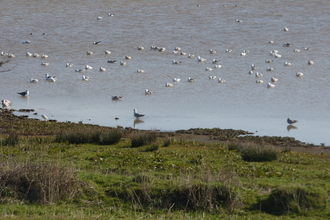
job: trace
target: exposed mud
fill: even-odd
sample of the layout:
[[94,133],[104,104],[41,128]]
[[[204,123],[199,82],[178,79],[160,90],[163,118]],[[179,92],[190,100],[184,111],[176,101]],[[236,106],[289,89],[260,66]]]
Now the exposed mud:
[[[242,130],[212,128],[208,129],[202,128],[192,128],[187,130],[179,130],[175,132],[159,132],[159,137],[169,137],[177,139],[181,139],[205,143],[218,143],[241,142],[252,142],[262,144],[272,145],[281,149],[288,149],[303,152],[311,152],[315,153],[330,152],[330,147],[303,143],[291,137],[267,136],[258,136],[251,132]],[[68,123],[70,127],[75,126],[94,126],[99,127],[101,126],[78,123],[66,122],[58,122],[55,120],[44,121],[37,119],[32,119],[27,116],[29,115],[16,115],[12,112],[18,111],[19,112],[34,112],[34,109],[24,109],[16,110],[0,109],[0,134],[7,134],[11,131],[15,130],[19,134],[26,135],[20,132],[24,126],[31,127],[43,127],[46,122],[48,131],[41,129],[34,135],[55,135],[58,128],[64,128]],[[138,130],[128,127],[126,128],[122,128],[126,137],[130,135],[133,132],[137,132]],[[54,127],[54,132],[50,131]]]

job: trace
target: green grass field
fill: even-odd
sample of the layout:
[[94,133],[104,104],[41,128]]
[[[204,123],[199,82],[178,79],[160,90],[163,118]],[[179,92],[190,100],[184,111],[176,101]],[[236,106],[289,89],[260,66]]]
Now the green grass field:
[[330,154],[326,153],[317,154],[280,150],[268,143],[231,141],[215,143],[207,143],[181,139],[155,131],[140,131],[71,123],[59,123],[15,117],[4,111],[0,116],[0,126],[2,133],[0,137],[0,219],[7,219],[326,219],[330,219],[329,199],[330,181]]

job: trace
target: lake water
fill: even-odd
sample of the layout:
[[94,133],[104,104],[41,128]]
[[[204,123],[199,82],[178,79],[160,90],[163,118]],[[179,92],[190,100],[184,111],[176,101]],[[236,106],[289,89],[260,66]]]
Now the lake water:
[[[13,68],[10,72],[0,72],[0,98],[12,101],[11,109],[34,108],[38,114],[29,116],[41,119],[41,114],[45,114],[52,119],[112,126],[134,127],[138,129],[159,129],[165,131],[194,128],[230,128],[247,130],[258,135],[281,136],[290,136],[304,142],[318,144],[323,143],[330,145],[330,62],[329,58],[330,32],[330,3],[324,0],[277,0],[225,1],[207,0],[203,1],[139,0],[53,1],[10,0],[1,2],[0,17],[0,50],[17,56],[8,64],[4,65],[1,70]],[[255,72],[263,73],[263,83],[257,84],[255,75],[248,74],[252,63],[259,67]],[[50,55],[47,59],[27,57],[26,52]],[[207,66],[213,68],[212,59],[220,60],[222,68],[206,71]],[[266,88],[272,76],[279,79],[274,88]],[[290,130],[286,121],[288,117],[299,120]],[[137,121],[133,115],[133,108],[146,115]],[[56,76],[57,81],[52,83],[44,79],[46,73]],[[225,79],[227,83],[218,83],[218,80],[209,80],[210,74]],[[94,68],[81,73],[74,71],[88,64]],[[181,47],[187,54],[183,55],[173,53],[174,47]],[[27,90],[31,91],[29,98],[20,97],[17,93]],[[277,59],[268,52],[275,50],[283,57]],[[150,50],[151,46],[165,47],[166,51]],[[122,99],[118,101],[111,100],[111,95],[122,95]],[[34,84],[29,82],[30,78],[38,78],[40,82]],[[147,88],[155,93],[147,96],[143,93]],[[197,62],[196,56],[204,57],[206,62]],[[172,60],[183,61],[180,65],[172,65]],[[189,76],[197,79],[192,84],[187,81]],[[82,81],[82,75],[90,76],[89,81]],[[67,68],[65,63],[74,63],[73,68]],[[116,59],[117,63],[109,64],[108,59]],[[242,50],[249,50],[246,56],[241,56]],[[118,63],[123,59],[128,65],[122,66]],[[296,77],[297,72],[305,73],[303,77]],[[181,78],[180,82],[173,82],[173,77]],[[174,83],[173,87],[165,87],[165,83]],[[217,50],[217,54],[210,54],[209,49]],[[100,72],[99,67],[105,67],[108,71]],[[132,60],[125,60],[125,55],[132,56]],[[87,55],[86,51],[94,51],[94,55]],[[42,62],[49,62],[49,66],[41,66]],[[284,66],[284,62],[291,62],[292,66]],[[286,43],[291,43],[291,47],[282,47]],[[138,50],[137,46],[144,46],[145,50]],[[105,50],[111,50],[110,56],[105,54]],[[137,69],[143,69],[145,73],[137,73]],[[189,59],[188,54],[194,54],[195,58]],[[309,60],[315,61],[314,65],[308,65]],[[265,63],[269,59],[275,60],[271,63]],[[94,46],[93,41],[102,41]],[[232,49],[231,53],[224,52],[227,49]],[[31,44],[23,44],[28,39]],[[266,68],[276,68],[267,72]],[[290,31],[284,32],[286,26]],[[111,12],[115,16],[107,16]],[[103,19],[97,20],[100,15]]]

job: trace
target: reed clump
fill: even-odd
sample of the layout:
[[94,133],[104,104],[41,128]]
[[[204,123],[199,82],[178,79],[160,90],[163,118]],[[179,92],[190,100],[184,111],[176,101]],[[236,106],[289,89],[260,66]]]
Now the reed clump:
[[264,200],[260,203],[261,210],[271,214],[277,215],[290,214],[307,214],[308,211],[322,211],[326,209],[328,201],[328,193],[324,190],[320,188],[316,187],[311,188],[310,186],[285,186],[283,187],[279,187],[273,190],[269,196]]
[[207,171],[202,174],[188,173],[184,171],[180,173],[178,177],[168,178],[162,183],[155,184],[155,178],[152,178],[144,174],[138,174],[132,178],[132,180],[126,183],[129,187],[113,187],[106,192],[110,196],[115,196],[126,201],[131,203],[135,206],[144,207],[148,206],[149,208],[158,209],[168,209],[192,211],[205,211],[217,213],[230,213],[243,205],[241,192],[240,189],[240,183],[231,171],[226,170],[221,172],[215,172]]
[[18,134],[16,132],[12,131],[10,132],[9,132],[8,136],[1,141],[1,146],[9,145],[10,146],[14,146],[18,144],[19,143],[19,139],[20,139]]
[[235,150],[239,152],[241,156],[244,161],[255,162],[260,162],[273,161],[278,159],[278,150],[277,150],[273,147],[268,145],[264,145],[252,143],[232,143],[228,145],[228,150]]
[[153,152],[158,150],[159,149],[159,145],[157,144],[151,144],[153,145],[146,146],[144,150],[142,151],[147,152]]
[[59,132],[56,136],[55,140],[58,142],[63,142],[68,141],[70,145],[71,144],[97,143],[103,145],[110,145],[118,143],[121,139],[123,135],[122,130],[117,128],[103,130],[100,128],[96,127],[92,127],[86,128],[87,127],[82,127],[80,128],[68,129],[64,129]]
[[27,162],[23,164],[15,162],[1,163],[0,180],[0,203],[7,203],[12,200],[17,201],[29,202],[43,204],[48,204],[71,200],[75,198],[81,194],[82,190],[85,186],[85,184],[74,176],[74,170],[69,167],[54,163],[39,163]]
[[106,131],[105,131],[100,134],[99,143],[99,144],[104,145],[111,145],[116,144],[122,139],[123,135],[123,133],[121,129],[117,128],[113,129],[110,130]]
[[134,148],[147,145],[150,145],[156,142],[157,140],[157,132],[155,131],[145,131],[143,132],[138,132],[134,133],[130,136],[131,144],[131,148]]

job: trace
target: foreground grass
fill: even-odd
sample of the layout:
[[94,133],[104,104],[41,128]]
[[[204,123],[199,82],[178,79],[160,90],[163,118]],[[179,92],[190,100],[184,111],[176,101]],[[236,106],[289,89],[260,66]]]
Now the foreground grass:
[[[1,136],[0,159],[0,219],[312,219],[329,219],[330,213],[328,204],[330,185],[329,154],[314,154],[286,151],[277,151],[271,146],[261,144],[229,142],[208,144],[185,140],[177,140],[152,131],[153,141],[138,146],[132,144],[132,140],[146,136],[145,132],[125,131],[112,133],[110,128],[86,126],[84,134],[84,125],[72,124],[65,125],[56,123],[25,120],[16,123],[26,125],[23,136],[22,127],[8,128],[9,131]],[[79,131],[83,136],[92,133],[91,130],[108,137],[122,137],[119,141],[111,141],[112,145],[105,145],[95,135],[84,142],[69,141],[65,139],[77,133],[75,126],[81,127]],[[33,123],[42,123],[38,128],[45,126],[48,136],[42,136],[42,129],[38,129],[36,135],[27,128],[34,127]],[[56,134],[50,133],[53,125]],[[258,159],[251,160],[249,154]],[[84,140],[75,136],[75,140]],[[265,153],[265,149],[271,149]]]

